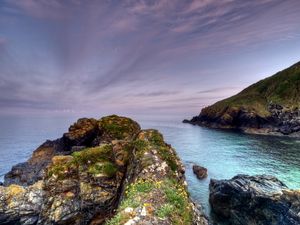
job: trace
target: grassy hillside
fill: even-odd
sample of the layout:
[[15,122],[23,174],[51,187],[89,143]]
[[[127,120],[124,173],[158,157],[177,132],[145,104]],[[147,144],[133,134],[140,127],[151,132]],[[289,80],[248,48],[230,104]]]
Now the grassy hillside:
[[285,107],[295,108],[296,107],[300,107],[300,61],[292,66],[284,70],[279,72],[272,76],[262,80],[248,87],[236,95],[226,99],[218,102],[211,106],[204,108],[201,113],[206,115],[213,116],[217,116],[222,114],[228,107],[233,108],[240,108],[242,107],[248,110],[253,111],[262,116],[268,115],[268,109],[267,111],[268,104],[273,103],[279,104]]

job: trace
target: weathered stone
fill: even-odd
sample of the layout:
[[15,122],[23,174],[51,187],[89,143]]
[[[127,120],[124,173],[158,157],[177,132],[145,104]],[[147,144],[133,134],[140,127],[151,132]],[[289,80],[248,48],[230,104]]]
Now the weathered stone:
[[300,224],[300,206],[299,202],[300,196],[300,192],[296,191],[288,190],[284,184],[275,177],[263,175],[261,176],[256,176],[238,175],[229,180],[211,180],[210,185],[210,196],[209,200],[215,214],[222,218],[222,221],[226,221],[234,225],[241,225],[245,224],[254,225],[295,225]]
[[97,136],[99,131],[97,123],[97,120],[93,119],[81,118],[69,128],[69,131],[63,135],[63,139],[66,147],[70,149],[74,146],[92,146],[93,142],[96,141]]
[[32,224],[36,224],[38,217],[40,211],[43,203],[44,192],[42,188],[43,184],[42,181],[40,181],[31,186],[24,187],[17,185],[11,185],[7,187],[0,187],[0,224],[26,224],[30,225]]
[[203,179],[207,177],[207,169],[203,167],[197,165],[193,165],[193,169],[194,175],[195,173],[198,179]]
[[[125,215],[124,223],[147,224],[171,224],[172,218],[160,219],[155,212],[165,204],[166,195],[160,188],[161,184],[165,185],[180,196],[183,206],[183,210],[177,212],[187,213],[180,218],[180,214],[176,215],[178,221],[185,221],[185,224],[193,224],[206,225],[207,221],[203,214],[189,198],[184,175],[184,168],[174,149],[164,142],[162,134],[155,130],[140,130],[140,126],[134,121],[128,118],[113,115],[99,120],[89,119],[81,119],[71,126],[68,133],[64,134],[64,137],[55,141],[48,141],[38,148],[27,162],[14,167],[12,171],[5,177],[5,186],[0,186],[0,224],[28,224],[49,225],[53,224],[66,225],[70,224],[79,225],[89,224],[93,225],[106,223],[118,210]],[[120,209],[120,202],[127,197],[125,191],[139,181],[146,182],[146,186],[142,187],[141,191],[149,191],[149,196],[145,195],[143,204],[125,209]],[[151,191],[147,184],[155,185],[156,189]],[[174,204],[172,209],[177,210]]]
[[27,162],[18,164],[12,167],[11,171],[5,175],[4,183],[5,187],[11,184],[27,185],[31,185],[37,181],[42,179],[44,175],[44,170],[51,161],[52,157],[57,154],[62,150],[62,143],[60,139],[54,141],[47,141],[44,143],[34,151],[31,158]]

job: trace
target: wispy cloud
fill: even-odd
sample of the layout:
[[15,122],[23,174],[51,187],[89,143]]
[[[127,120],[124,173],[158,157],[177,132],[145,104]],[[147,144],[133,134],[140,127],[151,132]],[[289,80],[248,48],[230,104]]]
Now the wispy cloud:
[[[298,43],[300,39],[299,35],[300,5],[298,0],[283,1],[279,0],[265,0],[249,1],[227,0],[222,1],[204,0],[163,0],[87,1],[75,0],[59,1],[35,0],[13,1],[5,0],[0,3],[0,88],[0,107],[5,109],[26,108],[80,111],[82,108],[103,107],[114,109],[118,106],[125,110],[133,106],[141,110],[149,104],[154,107],[177,108],[178,102],[189,107],[194,103],[200,105],[209,104],[216,99],[232,94],[250,80],[246,77],[251,71],[244,72],[241,67],[248,67],[246,57],[243,63],[238,56],[250,51],[258,51],[269,46],[289,46],[291,42]],[[235,71],[224,63],[230,61],[240,65]],[[260,74],[261,70],[254,70],[250,73],[259,73],[262,77],[269,74]],[[282,57],[282,51],[278,52],[275,57]],[[215,66],[219,67],[218,72],[215,71]],[[269,55],[274,57],[274,51]],[[256,60],[263,61],[263,57]],[[188,102],[188,98],[194,99]],[[142,99],[147,99],[147,103]]]

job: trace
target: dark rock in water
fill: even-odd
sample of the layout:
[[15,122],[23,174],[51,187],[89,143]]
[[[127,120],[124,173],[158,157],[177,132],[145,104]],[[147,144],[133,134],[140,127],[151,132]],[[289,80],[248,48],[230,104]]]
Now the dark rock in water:
[[186,119],[185,119],[181,122],[186,123],[190,123],[190,121]]
[[26,162],[18,164],[12,167],[11,171],[5,175],[4,180],[4,185],[8,186],[8,185],[12,184],[27,185],[31,185],[37,181],[42,179],[44,174],[44,170],[51,161],[52,157],[62,151],[63,151],[63,143],[61,139],[57,139],[56,141],[47,141],[39,147],[34,151],[31,158]]
[[0,186],[3,186],[5,184],[2,182],[0,182]]
[[195,173],[198,179],[203,179],[207,177],[207,169],[204,167],[199,166],[197,165],[193,165],[193,169],[194,175]]
[[233,225],[300,225],[300,191],[289,190],[283,183],[273,176],[265,176],[267,175],[258,176],[238,175],[229,180],[211,180],[209,188],[210,188],[210,194],[209,199],[213,212],[219,217]]
[[[64,137],[54,141],[47,141],[37,149],[26,163],[16,165],[5,177],[4,186],[0,186],[0,224],[48,225],[52,224],[69,225],[103,224],[111,220],[115,224],[134,224],[138,225],[147,224],[172,224],[174,217],[179,224],[202,225],[208,225],[208,222],[201,209],[195,205],[189,197],[185,180],[183,165],[172,147],[164,142],[162,134],[155,130],[141,130],[139,125],[134,121],[128,118],[112,115],[99,120],[89,119],[83,119],[72,125]],[[167,201],[167,197],[170,193],[175,194],[181,205]],[[154,212],[164,211],[167,206],[170,212],[162,218]]]

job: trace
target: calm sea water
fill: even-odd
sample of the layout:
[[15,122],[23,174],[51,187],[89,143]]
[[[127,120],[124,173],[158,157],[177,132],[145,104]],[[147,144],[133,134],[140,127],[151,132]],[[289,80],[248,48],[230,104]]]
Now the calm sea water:
[[[201,203],[207,214],[210,213],[208,201],[208,185],[211,178],[219,179],[230,178],[238,174],[247,174],[251,175],[260,174],[266,174],[275,175],[286,184],[289,188],[300,189],[300,140],[288,138],[251,135],[242,134],[233,132],[209,129],[182,123],[179,121],[148,121],[144,120],[139,122],[143,128],[154,128],[159,130],[163,133],[165,140],[175,148],[186,166],[186,175],[192,197],[196,202]],[[76,118],[16,118],[6,117],[0,119],[0,174],[2,175],[10,170],[11,166],[24,161],[29,158],[32,152],[36,148],[47,139],[55,139],[61,136],[66,131],[70,124],[74,122]],[[191,168],[193,164],[198,164],[207,168],[209,175],[207,179],[200,181],[194,175]]]

